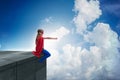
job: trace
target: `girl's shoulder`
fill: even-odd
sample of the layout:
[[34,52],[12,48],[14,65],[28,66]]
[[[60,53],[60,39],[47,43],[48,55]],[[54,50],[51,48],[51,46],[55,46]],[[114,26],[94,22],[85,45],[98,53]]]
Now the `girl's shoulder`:
[[42,39],[43,37],[38,35],[37,38],[38,39]]

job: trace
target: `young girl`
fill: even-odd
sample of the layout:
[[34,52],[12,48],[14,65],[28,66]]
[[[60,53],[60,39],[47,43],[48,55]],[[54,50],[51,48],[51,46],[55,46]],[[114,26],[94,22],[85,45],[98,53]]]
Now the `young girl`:
[[[42,29],[38,29],[37,34],[38,32],[36,39],[36,51],[31,52],[34,53],[32,54],[39,58],[41,59],[38,61],[40,62],[42,62],[51,55],[50,54],[47,50],[44,49],[44,39],[56,39],[58,38],[47,37],[43,37],[43,35],[44,31]],[[44,56],[40,58],[40,57],[41,55],[42,52],[44,55]]]

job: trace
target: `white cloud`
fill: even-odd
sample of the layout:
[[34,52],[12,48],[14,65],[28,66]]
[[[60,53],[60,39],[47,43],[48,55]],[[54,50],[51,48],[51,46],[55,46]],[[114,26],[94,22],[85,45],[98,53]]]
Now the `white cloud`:
[[[76,26],[76,31],[80,33],[80,35],[83,35],[84,37],[84,41],[80,43],[90,42],[88,43],[93,43],[96,45],[90,46],[90,50],[86,49],[87,48],[82,48],[82,46],[77,46],[70,44],[65,44],[63,47],[62,52],[58,52],[60,51],[55,49],[50,50],[53,51],[52,54],[52,55],[48,60],[48,80],[54,80],[52,79],[59,80],[66,80],[64,79],[73,80],[101,80],[116,79],[120,79],[119,74],[120,76],[120,72],[116,72],[120,70],[120,57],[119,53],[117,49],[119,47],[119,42],[117,38],[118,35],[113,31],[110,28],[109,24],[105,23],[97,23],[97,24],[93,30],[92,32],[88,32],[88,34],[85,34],[82,32],[87,31],[86,29],[89,24],[93,22],[98,18],[99,18],[102,13],[101,12],[98,0],[90,0],[88,3],[88,0],[75,0],[75,9],[77,13],[78,14],[74,17],[74,21]],[[59,34],[63,31],[61,29],[57,31],[59,32],[54,32],[60,36],[61,36],[61,34]],[[68,31],[65,32],[68,33]],[[62,38],[64,36],[60,37]],[[78,42],[75,43],[78,44]]]
[[61,39],[65,37],[65,36],[69,34],[70,30],[69,32],[69,29],[65,28],[64,26],[60,26],[60,27],[50,34],[46,35],[52,37],[57,37],[59,39],[55,40],[45,40],[45,48],[49,50],[53,49],[57,47],[56,45],[59,44],[63,44],[61,41]]
[[115,47],[116,48],[119,44],[117,43],[119,43],[117,39],[118,35],[113,31],[111,30],[109,24],[102,23],[98,23],[97,25],[92,32],[90,32],[86,35],[84,35],[86,41],[95,43],[95,45],[101,47],[106,48]]
[[60,28],[56,30],[54,31],[56,32],[51,33],[51,36],[59,37],[57,38],[60,39],[62,38],[70,32],[70,31],[63,26],[60,26]]
[[53,17],[47,17],[49,18],[45,18],[45,22],[49,23],[50,22],[51,24],[52,18]]
[[100,9],[99,2],[98,0],[90,0],[89,2],[86,0],[75,0],[75,10],[77,14],[74,18],[75,19],[73,19],[76,26],[77,30],[78,33],[82,34],[85,29],[86,31],[87,25],[88,25],[92,22],[96,20],[98,18],[100,18],[98,17],[102,14]]
[[[56,51],[56,53],[52,53],[52,55],[48,61],[48,80],[52,80],[53,79],[57,76],[57,78],[55,79],[59,80],[70,79],[74,79],[76,78],[75,74],[76,75],[79,73],[75,73],[73,76],[73,73],[77,71],[78,67],[80,67],[82,63],[81,62],[80,55],[81,57],[80,53],[81,49],[80,47],[75,47],[69,44],[66,44],[63,48],[63,53],[60,53]],[[52,67],[52,68],[50,67],[51,65]],[[52,75],[51,73],[52,71]],[[56,75],[60,75],[58,76]],[[74,72],[71,72],[72,71]]]
[[[64,45],[63,48],[63,53],[61,53],[58,51],[51,49],[53,50],[51,58],[49,58],[48,63],[48,80],[56,79],[57,80],[71,79],[72,80],[76,79],[79,80],[93,80],[91,79],[100,80],[105,80],[109,78],[110,79],[117,79],[116,76],[117,75],[119,75],[119,73],[115,72],[115,71],[120,69],[119,67],[114,67],[116,66],[120,66],[118,63],[119,63],[120,57],[116,57],[119,56],[119,53],[117,49],[119,42],[118,42],[116,33],[111,30],[108,25],[102,23],[98,23],[98,24],[95,28],[93,32],[90,33],[92,34],[88,34],[89,42],[92,42],[89,40],[93,40],[91,41],[95,43],[98,45],[92,46],[91,45],[90,50],[85,49],[81,49],[81,47],[79,46],[75,47],[74,45],[68,44]],[[97,40],[97,38],[95,37],[99,36],[101,39],[101,41]],[[108,41],[109,41],[109,45],[105,42]],[[104,33],[104,37],[101,33],[101,32]],[[52,68],[50,67],[51,65],[52,67]],[[119,76],[118,79],[120,79]],[[96,34],[96,36],[95,35],[93,34]],[[100,43],[102,44],[99,44]]]

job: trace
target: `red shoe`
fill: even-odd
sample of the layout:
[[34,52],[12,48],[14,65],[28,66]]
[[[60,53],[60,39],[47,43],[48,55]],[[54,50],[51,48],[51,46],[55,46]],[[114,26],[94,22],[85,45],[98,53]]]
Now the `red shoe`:
[[33,50],[32,54],[37,57],[40,58],[40,54],[38,54],[34,51]]

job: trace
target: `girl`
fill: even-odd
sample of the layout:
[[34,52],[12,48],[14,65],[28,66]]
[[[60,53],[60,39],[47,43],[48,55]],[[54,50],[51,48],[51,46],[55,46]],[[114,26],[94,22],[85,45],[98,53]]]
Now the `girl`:
[[[36,51],[31,52],[34,54],[32,55],[34,55],[39,58],[40,58],[39,62],[42,62],[51,55],[50,54],[47,50],[44,49],[44,39],[56,39],[58,38],[47,37],[43,37],[44,31],[42,29],[38,29],[37,34],[38,32],[36,39]],[[40,59],[41,54],[42,53],[45,55],[41,58]]]

